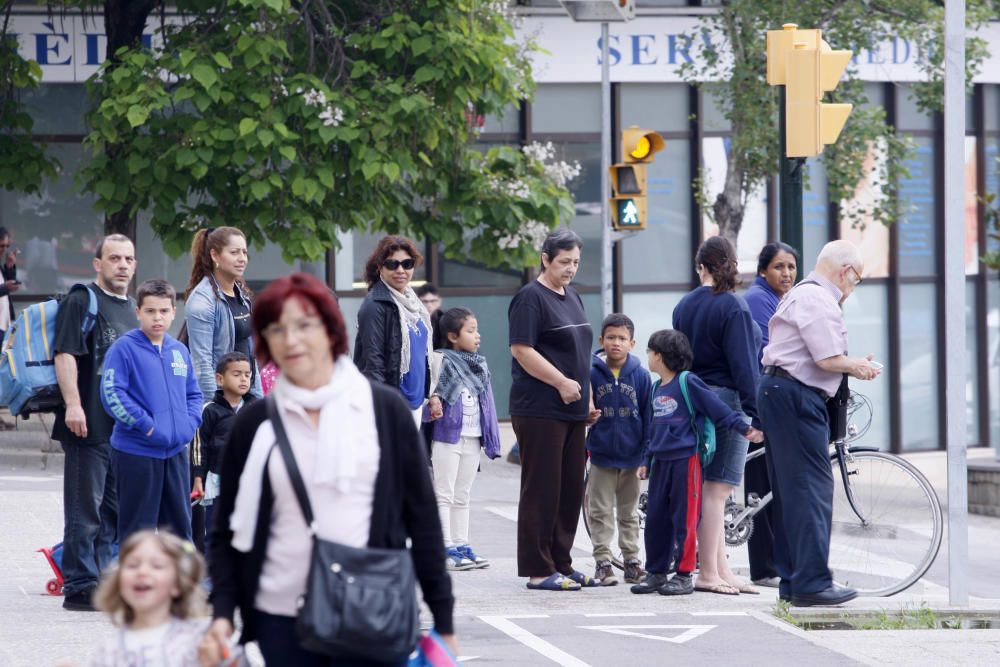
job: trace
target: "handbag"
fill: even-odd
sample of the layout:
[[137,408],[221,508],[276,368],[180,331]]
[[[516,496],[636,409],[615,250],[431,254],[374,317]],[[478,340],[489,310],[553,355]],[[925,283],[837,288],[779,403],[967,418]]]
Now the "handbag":
[[408,549],[358,548],[319,538],[310,502],[273,395],[266,397],[267,412],[292,485],[312,538],[312,551],[305,592],[298,602],[296,630],[300,645],[307,650],[333,657],[360,657],[375,661],[396,662],[404,660],[413,650],[419,638],[419,607],[416,594],[416,577],[412,559]]
[[684,400],[690,416],[692,430],[696,435],[699,456],[702,466],[707,466],[714,457],[716,449],[716,430],[714,422],[707,415],[703,415],[703,429],[698,429],[697,416],[692,404],[687,387],[687,377],[690,371],[681,371],[679,378],[679,383]]

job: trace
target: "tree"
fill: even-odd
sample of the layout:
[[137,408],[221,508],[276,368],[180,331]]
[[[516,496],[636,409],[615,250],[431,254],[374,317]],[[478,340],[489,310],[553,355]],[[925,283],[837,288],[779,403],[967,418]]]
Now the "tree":
[[44,147],[38,144],[31,136],[33,123],[30,114],[25,111],[21,102],[22,94],[37,87],[40,82],[42,71],[35,61],[26,61],[18,55],[17,43],[8,30],[14,0],[6,0],[0,7],[2,14],[0,18],[0,186],[6,190],[37,193],[45,178],[54,177],[58,164],[45,155]]
[[[535,261],[537,237],[573,216],[572,199],[564,186],[575,167],[554,161],[545,147],[497,147],[481,153],[473,143],[481,118],[529,98],[534,89],[527,56],[533,45],[515,43],[507,2],[476,0],[178,0],[168,3],[158,0],[38,0],[52,11],[76,10],[102,15],[108,40],[108,60],[87,85],[96,105],[88,118],[92,131],[86,141],[94,155],[81,174],[84,189],[95,194],[107,231],[135,235],[135,216],[144,209],[152,214],[152,227],[173,255],[184,251],[194,230],[208,225],[235,224],[258,244],[270,239],[282,247],[286,258],[316,259],[336,244],[337,230],[364,230],[408,233],[442,242],[446,252],[489,264],[520,267]],[[57,168],[31,136],[31,119],[21,106],[19,91],[37,85],[41,69],[20,57],[8,37],[6,20],[0,38],[7,47],[0,52],[0,187],[31,192]],[[144,50],[141,37],[151,17],[160,17],[161,50]],[[5,0],[0,7],[8,17],[13,1]],[[165,16],[166,5],[180,14]]]
[[408,233],[442,242],[446,252],[494,265],[523,266],[534,258],[533,236],[573,216],[572,200],[563,186],[568,165],[545,165],[537,151],[502,147],[482,153],[470,144],[475,124],[467,119],[500,111],[534,92],[526,48],[515,43],[504,3],[463,0],[393,0],[341,2],[310,0],[242,0],[201,3],[191,0],[185,6],[200,10],[163,26],[164,48],[154,51],[125,45],[88,85],[98,104],[89,117],[92,131],[87,140],[95,155],[82,174],[86,188],[97,196],[97,206],[108,214],[134,217],[142,208],[152,212],[152,226],[169,253],[182,253],[197,228],[226,224],[240,227],[252,242],[275,241],[289,258],[316,259],[337,243],[337,230],[367,230]]
[[[943,3],[929,0],[806,0],[790,3],[779,0],[722,0],[718,13],[704,17],[687,42],[704,45],[702,62],[686,64],[682,70],[685,80],[710,92],[733,129],[723,191],[714,195],[704,192],[704,174],[696,181],[703,210],[719,225],[720,233],[736,245],[748,199],[778,171],[777,91],[766,83],[766,31],[788,23],[823,30],[823,38],[835,48],[866,49],[897,36],[908,39],[921,54],[920,65],[928,79],[913,86],[918,107],[926,111],[941,109],[943,88]],[[837,143],[823,150],[830,200],[838,205],[841,218],[857,226],[869,219],[888,225],[899,220],[898,183],[906,174],[905,162],[912,147],[887,124],[884,109],[861,107],[867,101],[861,81],[847,79],[836,89],[837,98],[856,105]],[[847,205],[864,176],[864,163],[872,150],[879,154],[879,171],[872,180],[882,194],[871,209]],[[967,38],[967,78],[970,82],[986,53],[986,43],[978,37]],[[994,15],[990,0],[970,0],[967,27],[973,31]]]

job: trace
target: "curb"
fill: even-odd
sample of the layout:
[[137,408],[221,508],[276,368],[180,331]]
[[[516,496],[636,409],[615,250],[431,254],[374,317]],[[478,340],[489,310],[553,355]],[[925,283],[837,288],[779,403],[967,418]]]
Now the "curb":
[[59,474],[63,473],[65,466],[65,456],[61,451],[53,452],[47,452],[22,449],[23,450],[8,451],[0,450],[0,469],[4,472],[31,471]]

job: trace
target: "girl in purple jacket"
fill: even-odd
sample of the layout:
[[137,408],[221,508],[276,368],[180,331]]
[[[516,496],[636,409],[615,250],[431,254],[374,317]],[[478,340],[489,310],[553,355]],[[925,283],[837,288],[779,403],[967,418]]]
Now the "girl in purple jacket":
[[471,488],[480,462],[480,448],[484,449],[489,458],[496,459],[500,454],[499,428],[489,372],[485,358],[479,354],[480,338],[477,321],[473,313],[465,308],[453,308],[444,312],[436,311],[433,326],[435,347],[441,356],[440,372],[425,412],[425,421],[434,421],[432,451],[434,486],[447,551],[446,564],[449,569],[462,570],[489,567],[489,561],[475,553],[469,544],[469,525]]

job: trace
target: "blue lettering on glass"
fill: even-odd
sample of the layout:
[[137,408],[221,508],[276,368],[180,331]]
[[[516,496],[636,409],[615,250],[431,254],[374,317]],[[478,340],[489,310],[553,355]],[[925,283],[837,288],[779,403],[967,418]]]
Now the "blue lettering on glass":
[[[53,32],[49,33],[35,33],[36,60],[39,65],[68,65],[71,61],[71,56],[67,55],[65,59],[57,62],[50,60],[50,52],[55,58],[60,58],[60,40],[67,45],[69,44],[69,37],[67,33],[56,33],[54,26],[51,22],[46,22],[42,24],[47,28]],[[50,42],[50,38],[54,40]]]
[[99,66],[103,60],[103,55],[99,50],[99,39],[106,36],[102,33],[84,33],[86,52],[86,59],[85,64],[89,66]]
[[930,147],[919,146],[913,159],[905,163],[910,176],[900,181],[900,194],[903,201],[904,215],[899,230],[899,257],[933,257],[931,217],[933,213],[934,202],[932,178],[934,169]]
[[881,45],[877,44],[874,47],[868,50],[868,59],[867,57],[868,64],[875,64],[879,65],[887,63],[881,53]]
[[[892,48],[892,64],[902,64],[908,62],[910,55],[911,48],[908,40],[898,37],[893,39]],[[901,52],[901,46],[906,50]]]
[[632,65],[656,65],[656,58],[654,55],[652,60],[643,60],[643,56],[650,56],[650,46],[655,44],[655,36],[648,34],[636,34],[631,36],[632,48]]
[[685,62],[690,63],[694,62],[689,52],[691,44],[691,39],[689,36],[676,34],[667,34],[668,42],[668,63],[672,65],[678,64],[678,54],[682,57]]
[[152,50],[152,34],[148,34],[144,33],[141,37],[141,41],[143,45],[146,49]]
[[[608,47],[609,57],[609,66],[617,65],[621,59],[621,52],[615,47],[618,45],[619,39],[617,35],[610,35]],[[602,66],[601,58],[602,42],[601,38],[597,38],[597,64]]]

